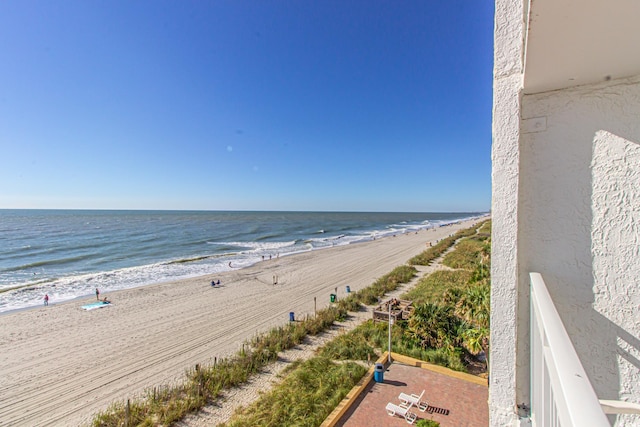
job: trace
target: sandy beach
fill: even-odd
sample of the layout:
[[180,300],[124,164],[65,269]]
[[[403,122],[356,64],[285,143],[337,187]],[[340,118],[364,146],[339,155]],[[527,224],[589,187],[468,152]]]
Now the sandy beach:
[[[425,249],[430,244],[478,221],[468,221],[459,224],[357,244],[342,246],[263,261],[251,267],[214,276],[206,276],[107,294],[112,303],[109,307],[87,311],[80,306],[96,301],[94,297],[0,316],[0,426],[87,425],[94,414],[105,409],[111,402],[135,397],[148,388],[180,380],[186,369],[195,365],[212,363],[214,358],[232,355],[252,336],[289,321],[289,312],[294,312],[297,318],[314,312],[314,296],[319,310],[330,303],[330,295],[337,287],[338,297],[345,296],[347,286],[356,291],[369,285],[376,279]],[[210,282],[214,279],[222,281],[220,287],[211,288]]]

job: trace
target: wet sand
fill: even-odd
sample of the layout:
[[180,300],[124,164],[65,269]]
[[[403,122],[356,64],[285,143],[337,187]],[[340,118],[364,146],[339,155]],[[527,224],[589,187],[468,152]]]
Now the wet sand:
[[[110,403],[136,397],[148,388],[182,380],[185,370],[197,364],[213,363],[213,359],[233,355],[251,336],[287,322],[292,311],[297,318],[314,312],[314,296],[319,310],[330,304],[330,295],[337,287],[338,297],[346,296],[346,285],[353,292],[370,285],[377,279],[424,250],[430,244],[478,221],[467,221],[459,224],[361,243],[314,251],[265,261],[241,270],[116,292],[107,295],[113,303],[108,307],[85,312],[81,306],[95,301],[95,297],[13,313],[0,316],[0,426],[88,425],[94,414],[107,408]],[[220,287],[210,287],[213,279],[222,281]],[[273,285],[275,275],[279,284]]]

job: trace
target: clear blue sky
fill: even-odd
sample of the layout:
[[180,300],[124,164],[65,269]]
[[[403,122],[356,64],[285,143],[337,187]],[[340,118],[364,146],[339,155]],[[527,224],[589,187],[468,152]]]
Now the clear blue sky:
[[0,208],[193,209],[222,210],[455,211],[486,211],[490,208],[493,0],[404,1],[346,0],[162,1],[4,0],[0,6]]

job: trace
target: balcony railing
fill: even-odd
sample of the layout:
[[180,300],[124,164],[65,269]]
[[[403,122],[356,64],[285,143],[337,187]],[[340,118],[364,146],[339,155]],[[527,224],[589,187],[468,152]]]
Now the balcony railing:
[[607,418],[572,344],[550,296],[541,275],[537,273],[530,273],[531,292],[531,423],[537,427],[569,427],[573,426],[578,427],[586,426],[599,427],[610,426]]

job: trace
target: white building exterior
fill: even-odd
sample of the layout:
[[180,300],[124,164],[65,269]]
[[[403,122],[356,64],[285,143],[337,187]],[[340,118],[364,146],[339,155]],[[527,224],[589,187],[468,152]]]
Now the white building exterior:
[[[540,380],[531,374],[530,272],[540,273],[598,399],[640,403],[640,0],[495,0],[492,207],[492,302],[489,406],[491,426],[547,425],[532,407],[531,384]],[[621,426],[640,426],[640,414],[608,415],[609,424]]]

